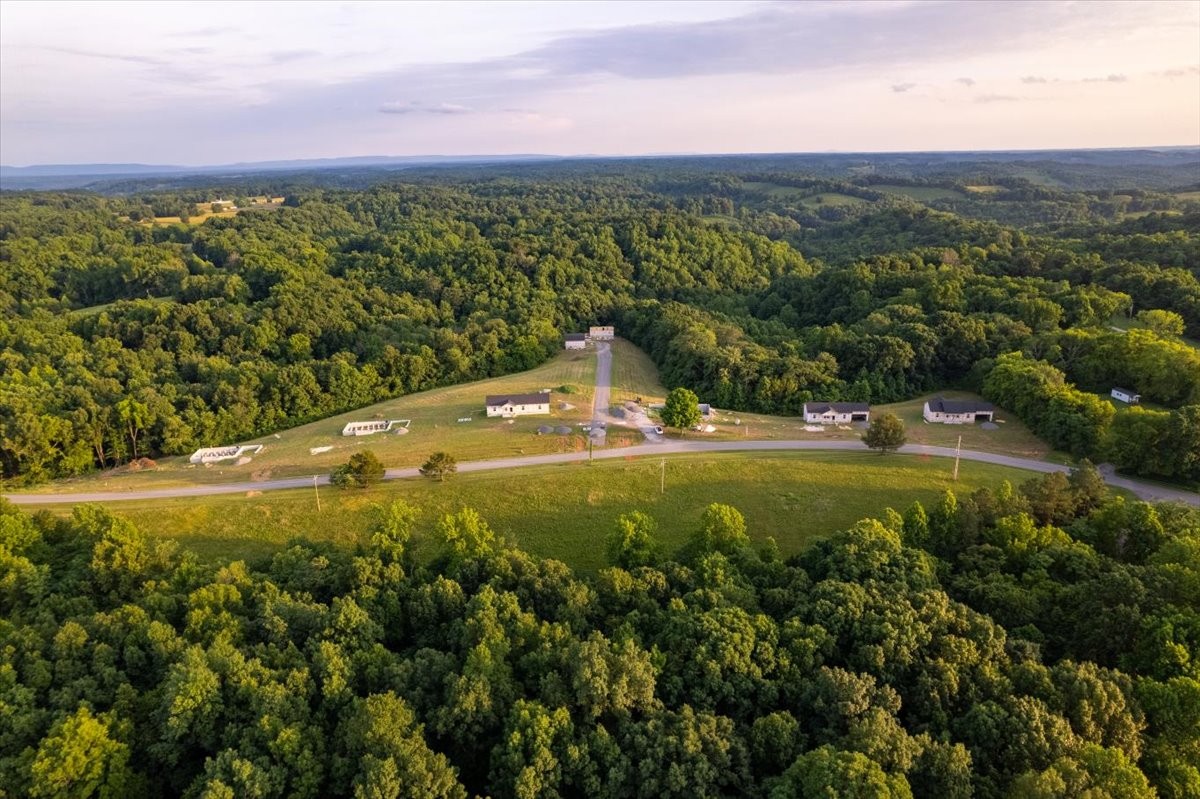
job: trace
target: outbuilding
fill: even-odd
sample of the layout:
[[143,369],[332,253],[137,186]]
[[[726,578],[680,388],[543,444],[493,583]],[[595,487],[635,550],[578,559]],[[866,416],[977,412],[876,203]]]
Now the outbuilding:
[[486,397],[486,412],[488,417],[511,417],[523,415],[550,414],[550,391],[544,391],[535,393],[524,394],[490,395]]
[[615,328],[612,326],[590,326],[588,337],[593,340],[613,340],[615,336]]
[[804,404],[803,409],[805,423],[828,424],[845,424],[853,422],[869,422],[870,405],[866,403],[842,402],[812,402]]
[[1133,391],[1128,389],[1118,387],[1114,387],[1111,391],[1111,396],[1120,401],[1132,405],[1140,403],[1140,395]]
[[924,404],[923,415],[926,422],[948,424],[973,424],[977,422],[994,422],[995,407],[991,404],[978,400],[949,400],[942,397],[935,397]]
[[584,349],[587,344],[587,335],[582,333],[569,333],[564,336],[564,347],[568,350],[577,350]]

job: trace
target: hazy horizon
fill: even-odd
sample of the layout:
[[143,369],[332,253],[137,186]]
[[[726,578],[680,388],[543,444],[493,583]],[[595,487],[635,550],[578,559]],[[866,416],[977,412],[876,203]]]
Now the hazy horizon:
[[8,166],[55,164],[141,164],[200,167],[265,161],[364,157],[503,156],[623,157],[805,153],[1001,151],[1200,146],[1200,3],[942,2],[842,3],[713,2],[709,3],[177,3],[156,5],[151,15],[141,3],[38,3],[10,0],[0,6],[0,162]]

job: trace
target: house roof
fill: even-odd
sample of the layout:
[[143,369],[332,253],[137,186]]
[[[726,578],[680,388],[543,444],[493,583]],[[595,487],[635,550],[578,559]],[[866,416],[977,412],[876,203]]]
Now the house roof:
[[804,412],[823,414],[831,410],[837,413],[860,413],[869,412],[870,407],[868,403],[844,402],[813,402],[804,404]]
[[586,341],[587,335],[583,333],[569,333],[564,336],[566,341]]
[[1132,390],[1120,387],[1113,387],[1112,391],[1121,393],[1130,396],[1137,396],[1137,392]]
[[485,401],[487,406],[501,406],[510,403],[514,405],[547,404],[550,400],[550,392],[536,392],[538,393],[497,395],[488,395]]
[[992,412],[996,409],[992,404],[977,400],[948,400],[941,397],[935,397],[927,402],[930,411],[951,414],[959,414]]

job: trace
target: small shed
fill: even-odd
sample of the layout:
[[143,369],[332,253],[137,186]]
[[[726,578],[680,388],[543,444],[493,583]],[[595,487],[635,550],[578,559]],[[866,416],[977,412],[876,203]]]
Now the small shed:
[[564,336],[564,347],[568,350],[575,350],[584,349],[587,344],[587,335],[583,333],[569,333]]
[[1111,389],[1111,396],[1116,399],[1127,404],[1134,405],[1140,403],[1140,395],[1133,391],[1128,389],[1117,387]]

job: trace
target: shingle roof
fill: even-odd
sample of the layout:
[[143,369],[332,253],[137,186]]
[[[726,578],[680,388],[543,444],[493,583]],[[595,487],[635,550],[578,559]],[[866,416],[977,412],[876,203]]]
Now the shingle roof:
[[569,333],[564,336],[566,341],[586,341],[587,335],[583,333]]
[[948,400],[941,397],[936,397],[928,401],[930,411],[951,414],[959,414],[992,412],[996,409],[989,403],[977,400]]
[[537,392],[539,393],[498,395],[488,395],[485,401],[487,406],[501,406],[510,403],[516,405],[547,404],[550,400],[550,392]]
[[869,412],[870,407],[868,403],[842,402],[813,402],[804,404],[804,409],[805,413],[814,413],[823,414],[831,410],[837,413],[862,413]]

